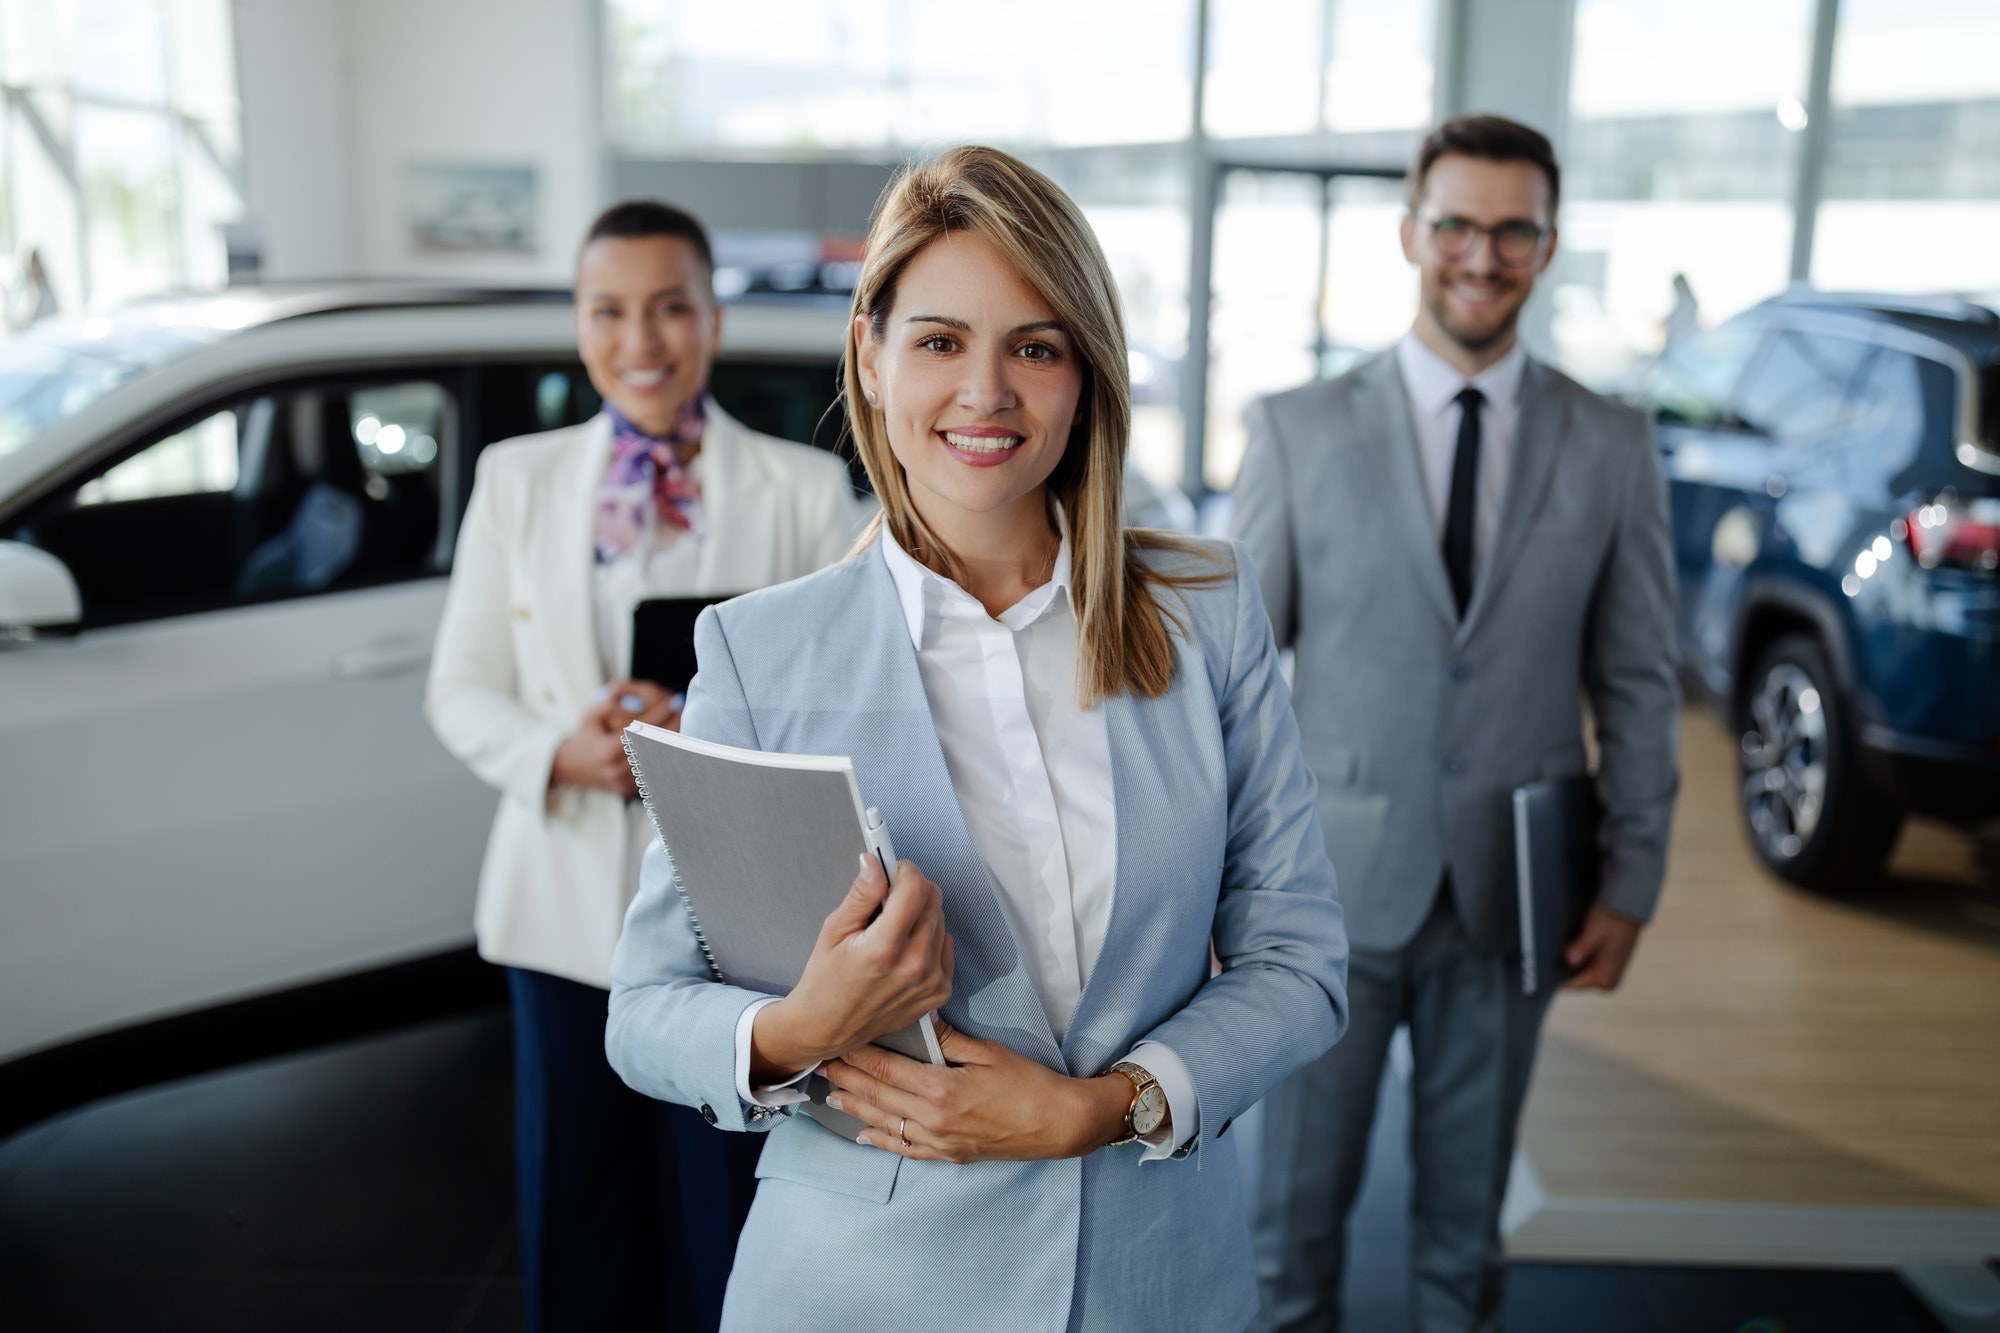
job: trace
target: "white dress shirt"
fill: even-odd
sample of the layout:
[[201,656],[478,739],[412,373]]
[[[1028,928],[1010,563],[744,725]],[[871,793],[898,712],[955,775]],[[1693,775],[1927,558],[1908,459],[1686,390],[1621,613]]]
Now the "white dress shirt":
[[[698,585],[701,525],[697,514],[693,531],[656,523],[650,526],[645,539],[630,551],[593,566],[593,620],[600,665],[606,679],[613,680],[630,676],[633,641],[633,619],[638,603],[649,598],[693,596]],[[642,803],[627,802],[623,883],[636,884],[643,855],[657,835]],[[698,484],[700,455],[688,463],[688,473]]]
[[[650,598],[695,596],[699,581],[702,528],[701,504],[696,501],[691,531],[653,521],[644,539],[632,550],[593,566],[594,619],[600,664],[607,680],[630,676],[634,613],[639,602]],[[685,465],[691,483],[699,486],[702,458],[699,453]]]
[[[1101,951],[1111,917],[1116,877],[1116,818],[1108,734],[1102,705],[1085,709],[1077,703],[1077,624],[1070,597],[1071,544],[1064,532],[1049,580],[996,617],[961,587],[916,562],[885,531],[877,546],[894,580],[955,794],[1056,1038],[1060,1042]],[[1145,1159],[1165,1157],[1200,1131],[1192,1079],[1178,1055],[1160,1043],[1142,1042],[1126,1057],[1155,1075],[1168,1102],[1171,1128],[1146,1137]],[[801,1098],[794,1088],[752,1090],[748,1084],[750,1026],[759,1004],[746,1013],[738,1029],[738,1091],[749,1101],[769,1105]]]
[[1432,513],[1442,541],[1462,410],[1455,397],[1468,386],[1479,389],[1486,399],[1481,409],[1481,435],[1474,515],[1475,572],[1483,566],[1498,522],[1512,460],[1514,439],[1520,413],[1519,393],[1527,358],[1519,341],[1499,360],[1469,379],[1417,339],[1414,333],[1406,333],[1396,346],[1398,364],[1409,398],[1420,462]]

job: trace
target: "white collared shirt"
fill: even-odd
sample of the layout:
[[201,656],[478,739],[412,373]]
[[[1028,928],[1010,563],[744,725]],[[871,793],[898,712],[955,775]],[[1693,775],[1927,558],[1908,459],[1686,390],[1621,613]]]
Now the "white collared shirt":
[[[955,795],[1056,1038],[1061,1040],[1106,940],[1115,889],[1117,826],[1108,731],[1102,704],[1085,709],[1077,701],[1078,628],[1070,596],[1071,550],[1065,531],[1048,581],[994,618],[964,589],[916,562],[883,529],[878,549],[893,578]],[[1126,1057],[1154,1074],[1169,1102],[1171,1132],[1147,1137],[1145,1159],[1163,1158],[1200,1131],[1192,1079],[1176,1052],[1158,1043],[1142,1042]],[[751,1095],[747,1077],[752,1007],[738,1028],[739,1093],[760,1104],[799,1099],[790,1088]]]
[[1469,379],[1417,339],[1414,332],[1405,334],[1395,347],[1398,365],[1409,399],[1420,463],[1434,521],[1442,541],[1462,410],[1455,397],[1468,386],[1479,389],[1486,398],[1481,410],[1481,437],[1474,517],[1475,572],[1484,565],[1498,522],[1512,460],[1514,439],[1520,413],[1520,391],[1526,364],[1526,354],[1519,340],[1501,359]]

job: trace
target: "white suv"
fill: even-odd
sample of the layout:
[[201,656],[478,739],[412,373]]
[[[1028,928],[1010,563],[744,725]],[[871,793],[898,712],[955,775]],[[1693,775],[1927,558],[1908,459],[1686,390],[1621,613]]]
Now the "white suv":
[[[0,1134],[24,1119],[21,1078],[68,1052],[100,1065],[125,1063],[133,1046],[79,1040],[262,995],[467,948],[479,859],[496,798],[435,742],[420,713],[424,675],[476,452],[490,441],[580,421],[598,408],[576,356],[567,294],[350,289],[239,293],[147,303],[115,316],[41,326],[0,346],[0,1106]],[[734,416],[775,435],[829,442],[844,300],[748,300],[730,307],[712,389]],[[97,1067],[75,1083],[79,1096],[120,1086],[120,1070]]]

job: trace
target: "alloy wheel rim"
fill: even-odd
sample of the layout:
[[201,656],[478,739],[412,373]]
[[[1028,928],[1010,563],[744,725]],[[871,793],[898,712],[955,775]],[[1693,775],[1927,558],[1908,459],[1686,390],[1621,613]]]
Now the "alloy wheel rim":
[[1749,700],[1749,714],[1741,738],[1742,804],[1752,835],[1766,856],[1787,861],[1799,855],[1814,833],[1824,811],[1828,764],[1828,728],[1824,701],[1809,675],[1794,663],[1779,663],[1762,677]]

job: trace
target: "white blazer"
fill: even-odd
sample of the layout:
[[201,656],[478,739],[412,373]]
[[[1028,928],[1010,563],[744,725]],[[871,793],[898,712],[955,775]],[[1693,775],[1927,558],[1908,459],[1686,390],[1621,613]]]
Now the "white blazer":
[[[474,922],[478,946],[484,958],[609,988],[609,962],[635,885],[626,881],[625,856],[631,834],[625,801],[607,791],[548,787],[553,756],[604,682],[593,620],[593,513],[612,443],[609,419],[602,414],[578,426],[493,444],[480,455],[433,656],[425,713],[444,746],[502,794],[481,871]],[[800,577],[843,556],[864,520],[842,461],[819,450],[752,432],[711,404],[702,445],[701,475],[706,526],[693,596],[738,593]]]

